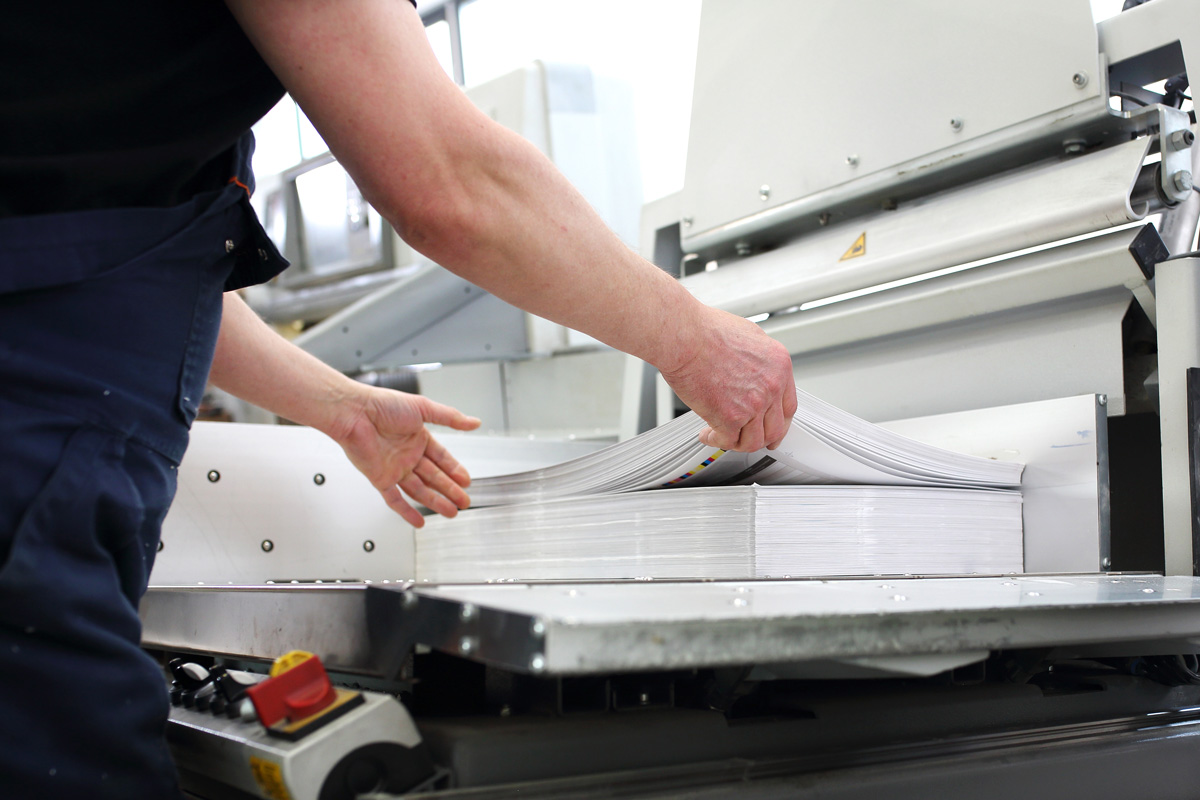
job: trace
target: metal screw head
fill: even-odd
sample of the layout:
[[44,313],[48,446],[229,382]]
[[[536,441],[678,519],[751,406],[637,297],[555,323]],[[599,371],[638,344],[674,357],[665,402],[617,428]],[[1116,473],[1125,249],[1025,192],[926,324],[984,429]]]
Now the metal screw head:
[[325,476],[320,473],[314,474],[313,481],[314,483],[319,486],[324,484],[326,480]]
[[1195,135],[1190,129],[1180,129],[1172,132],[1168,138],[1168,145],[1174,150],[1182,150],[1192,146],[1195,140]]
[[470,621],[476,616],[476,608],[473,604],[467,603],[460,608],[460,618],[464,621]]
[[685,216],[681,218],[681,223],[684,228],[690,228],[694,223],[694,218],[691,216]]
[[951,128],[955,131],[961,131],[963,127],[963,120],[960,118],[952,118],[950,121]]
[[209,482],[215,483],[220,480],[220,473],[216,470],[210,470],[207,474],[207,478]]
[[531,657],[529,665],[531,672],[538,673],[542,672],[545,667],[545,660],[543,654],[535,654]]
[[475,641],[473,637],[465,636],[460,639],[459,648],[463,654],[467,654],[473,651],[475,647]]
[[261,543],[261,549],[265,552],[270,552],[274,549],[274,545],[272,540],[268,539],[264,539]]
[[1111,566],[1111,558],[1106,556],[1102,559],[1101,564],[1102,568],[1108,570]]
[[1063,142],[1063,144],[1065,153],[1069,155],[1075,155],[1083,152],[1086,146],[1086,142],[1078,139],[1072,139]]
[[226,239],[224,245],[227,253],[232,253],[235,248],[235,243],[230,239]]
[[531,634],[536,637],[541,637],[545,635],[545,629],[546,631],[545,622],[541,619],[535,619],[531,625]]
[[1078,88],[1083,88],[1089,83],[1089,77],[1086,72],[1081,71],[1075,73],[1072,77],[1072,83]]
[[763,184],[759,189],[759,196],[761,201],[765,202],[769,200],[771,192],[769,185]]
[[830,222],[831,218],[830,214],[827,212],[822,212],[818,219],[819,225],[822,227],[828,226]]
[[162,540],[160,539],[157,544],[156,550],[157,552],[161,552],[164,548],[164,544]]
[[1106,394],[1101,394],[1097,396],[1097,401],[1100,406],[1106,406],[1108,399]]
[[363,544],[364,551],[368,552],[372,552],[375,548],[375,543],[371,540],[366,540]]
[[257,252],[260,260],[266,261],[268,257],[267,253],[264,248],[259,248]]
[[751,254],[751,246],[746,242],[737,242],[735,245],[735,251],[738,256],[747,256]]
[[1193,178],[1191,172],[1186,170],[1181,170],[1176,172],[1172,176],[1172,182],[1177,191],[1182,192],[1188,192],[1192,190],[1193,186]]
[[857,167],[859,164],[859,157],[853,154],[846,157],[845,163],[851,167]]

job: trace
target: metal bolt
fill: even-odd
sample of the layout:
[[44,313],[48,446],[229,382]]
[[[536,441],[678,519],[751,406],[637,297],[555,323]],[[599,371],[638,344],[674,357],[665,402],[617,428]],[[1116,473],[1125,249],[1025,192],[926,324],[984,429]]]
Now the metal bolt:
[[1064,141],[1064,152],[1069,155],[1075,155],[1083,152],[1086,146],[1086,142],[1078,139]]
[[529,665],[532,672],[539,673],[543,671],[545,667],[545,660],[543,654],[535,654],[531,657]]
[[264,539],[261,543],[261,549],[265,552],[270,552],[274,549],[274,545],[272,540],[268,539]]
[[1172,131],[1168,138],[1168,145],[1173,150],[1182,150],[1191,147],[1195,140],[1195,136],[1191,130],[1185,129]]
[[157,552],[161,552],[164,548],[164,544],[161,538],[157,544],[157,549],[156,547]]
[[759,196],[761,201],[765,202],[769,200],[771,192],[769,185],[763,184],[759,189]]
[[740,241],[735,244],[736,255],[744,257],[751,254],[751,247],[748,242]]
[[1081,71],[1075,73],[1072,77],[1073,84],[1078,88],[1083,88],[1088,84],[1089,78],[1086,72]]
[[1106,556],[1102,559],[1101,564],[1102,568],[1108,570],[1111,566],[1111,558]]
[[464,621],[470,621],[475,617],[476,609],[474,605],[466,602],[460,609],[460,618]]
[[220,473],[216,470],[210,470],[207,474],[207,478],[210,482],[215,483],[220,480]]
[[1177,191],[1182,192],[1188,192],[1192,190],[1193,186],[1193,180],[1191,172],[1186,170],[1181,170],[1176,172],[1172,176],[1172,182]]
[[688,228],[692,227],[694,223],[694,218],[691,216],[684,216],[681,220],[683,227]]
[[853,168],[859,166],[859,157],[853,154],[846,157],[845,163],[849,166]]
[[960,118],[952,118],[950,121],[951,128],[955,131],[961,131],[963,127],[963,120]]
[[227,253],[232,253],[235,248],[235,244],[232,239],[227,239],[224,244]]
[[324,475],[320,473],[314,474],[313,481],[314,483],[319,486],[324,484],[326,479]]
[[371,540],[366,540],[363,544],[363,550],[369,553],[375,549],[375,543]]
[[463,654],[467,654],[473,651],[475,647],[475,641],[473,637],[465,636],[460,639],[459,648]]
[[1106,406],[1108,401],[1107,394],[1101,394],[1097,396],[1097,401],[1100,406]]
[[531,625],[531,632],[536,637],[540,637],[544,636],[546,628],[543,619],[535,619]]
[[824,212],[820,214],[818,219],[819,225],[822,227],[828,226],[831,218],[830,214],[828,212]]

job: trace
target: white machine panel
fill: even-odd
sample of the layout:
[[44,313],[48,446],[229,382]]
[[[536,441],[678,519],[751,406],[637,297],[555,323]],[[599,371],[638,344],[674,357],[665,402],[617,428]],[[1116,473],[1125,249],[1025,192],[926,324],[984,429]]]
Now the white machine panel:
[[1016,0],[1000,3],[925,0],[903,3],[852,0],[828,3],[763,0],[753,3],[713,0],[703,5],[683,203],[685,246],[722,226],[890,169],[888,180],[904,181],[906,171],[938,169],[962,156],[979,138],[1014,135],[1022,122],[1048,129],[1075,115],[1104,110],[1097,35],[1088,0]]

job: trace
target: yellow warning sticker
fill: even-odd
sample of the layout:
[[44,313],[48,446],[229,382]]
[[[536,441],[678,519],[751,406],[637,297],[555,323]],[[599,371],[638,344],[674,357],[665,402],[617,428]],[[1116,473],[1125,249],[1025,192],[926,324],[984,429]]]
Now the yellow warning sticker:
[[843,261],[865,255],[866,249],[866,232],[864,231],[854,242],[851,246],[841,257],[838,261]]
[[280,764],[254,756],[250,756],[250,766],[254,778],[266,798],[273,800],[292,800],[284,781]]

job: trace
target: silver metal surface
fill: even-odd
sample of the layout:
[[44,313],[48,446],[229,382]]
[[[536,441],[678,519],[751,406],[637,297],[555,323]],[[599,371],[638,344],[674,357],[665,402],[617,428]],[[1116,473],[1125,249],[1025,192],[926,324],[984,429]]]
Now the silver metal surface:
[[[525,672],[545,674],[581,674],[759,663],[950,653],[1091,643],[1150,643],[1157,639],[1193,639],[1200,647],[1200,579],[1088,575],[977,578],[683,583],[531,584],[419,587],[407,613],[414,615],[418,641],[447,652]],[[461,619],[461,609],[468,604],[478,611],[468,622]],[[470,652],[462,652],[463,639],[471,639]]]
[[332,671],[391,677],[415,644],[423,644],[460,656],[534,674],[582,674],[737,665],[866,659],[877,668],[896,657],[975,654],[982,650],[1089,645],[1094,652],[1158,651],[1166,641],[1175,649],[1188,642],[1200,649],[1200,579],[1186,577],[1068,575],[920,579],[886,578],[809,581],[559,583],[400,587],[383,586],[153,587],[142,602],[143,644],[160,649],[267,660],[294,648],[317,653]]
[[366,584],[306,584],[247,587],[150,587],[140,605],[144,645],[169,651],[204,653],[270,662],[290,650],[300,649],[317,654],[328,669],[379,676],[387,673],[386,653],[368,635],[366,613]]

